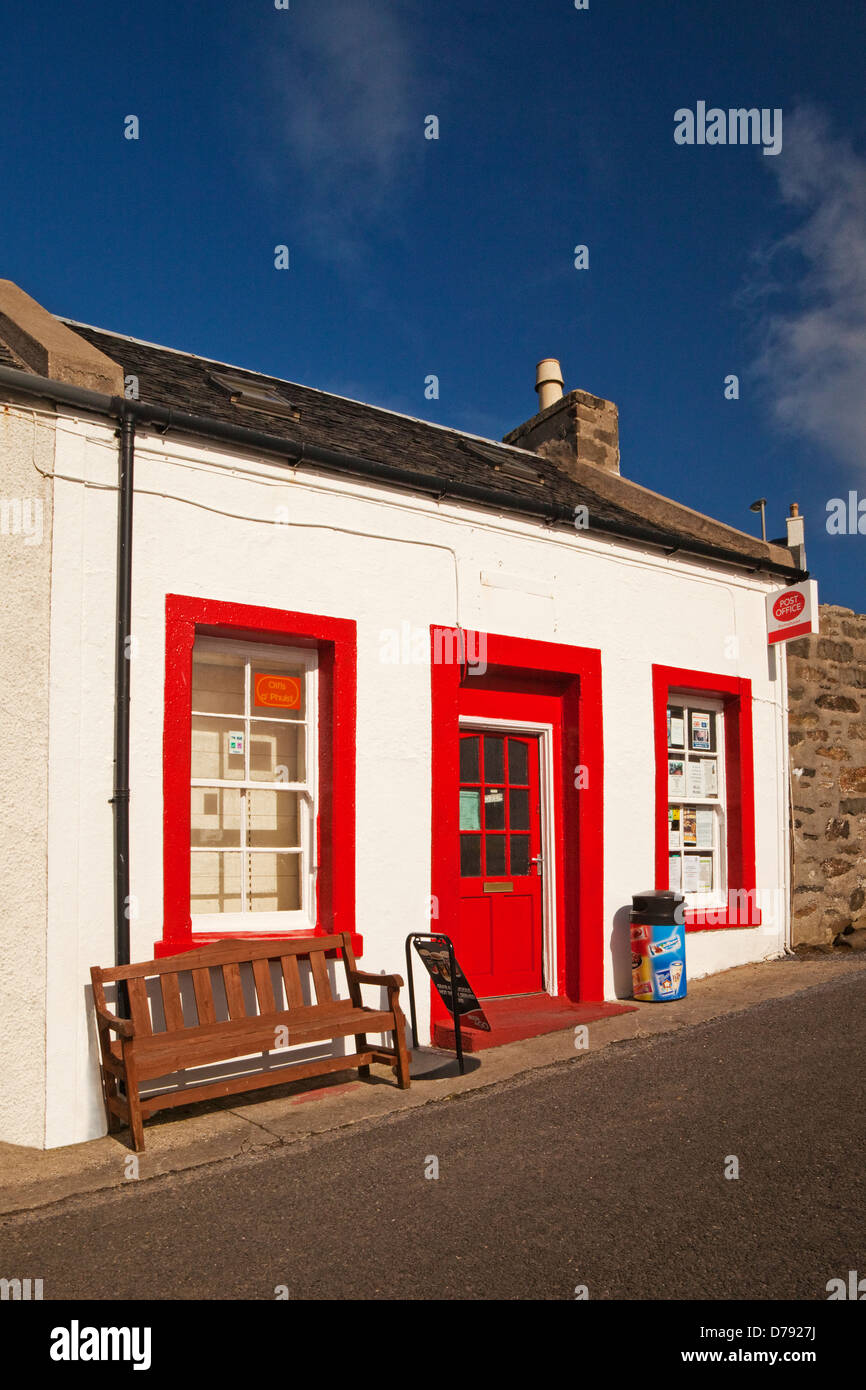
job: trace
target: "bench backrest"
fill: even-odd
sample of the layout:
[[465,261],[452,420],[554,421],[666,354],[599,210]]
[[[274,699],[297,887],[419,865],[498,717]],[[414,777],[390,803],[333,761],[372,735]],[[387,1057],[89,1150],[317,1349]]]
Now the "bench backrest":
[[[348,932],[335,935],[292,939],[224,940],[161,959],[107,968],[92,967],[91,975],[96,1006],[106,1009],[104,985],[110,982],[125,982],[130,1015],[136,1035],[148,1035],[154,1031],[151,1003],[152,993],[158,992],[167,1031],[219,1022],[223,1002],[214,993],[212,969],[221,973],[227,1016],[232,1020],[310,1007],[304,997],[300,963],[308,963],[317,1005],[341,1006],[333,993],[326,960],[328,954],[340,950],[346,967],[350,999],[345,1001],[346,1008],[360,1002],[360,993],[349,972],[356,968]],[[241,967],[251,966],[254,989],[245,993]],[[185,1012],[181,988],[181,977],[191,977],[191,991],[187,989],[187,1008]],[[278,963],[280,987],[275,991],[271,963]],[[196,1017],[190,1017],[193,997]]]

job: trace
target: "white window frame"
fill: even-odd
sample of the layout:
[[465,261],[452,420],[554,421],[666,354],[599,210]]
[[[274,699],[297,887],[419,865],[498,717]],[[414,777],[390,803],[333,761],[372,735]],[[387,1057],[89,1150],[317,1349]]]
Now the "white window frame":
[[[296,910],[265,912],[248,911],[242,890],[240,912],[191,913],[192,933],[282,933],[297,931],[312,934],[316,924],[316,826],[318,810],[318,653],[315,649],[197,636],[192,657],[204,649],[243,657],[245,662],[244,711],[237,716],[244,726],[244,779],[220,779],[190,778],[190,788],[222,788],[251,791],[259,790],[299,793],[299,849],[251,848],[244,843],[248,835],[243,831],[239,848],[190,845],[191,856],[203,852],[241,855],[241,884],[246,883],[246,855],[258,853],[297,853],[301,858],[300,884],[302,905]],[[254,782],[249,775],[250,743],[248,732],[257,722],[276,722],[265,715],[251,713],[251,682],[253,665],[299,666],[305,674],[304,719],[285,721],[304,726],[304,782]],[[226,719],[235,717],[191,708],[192,718]]]
[[[707,891],[683,892],[688,910],[724,907],[727,903],[727,819],[725,753],[725,714],[723,701],[698,692],[683,690],[669,690],[666,707],[682,707],[684,711],[685,737],[683,748],[667,747],[667,759],[681,758],[686,769],[690,758],[715,758],[717,765],[717,795],[713,798],[671,794],[669,786],[665,811],[668,854],[679,853],[681,861],[681,885],[686,853],[697,855],[712,853],[714,889]],[[683,846],[683,807],[713,810],[713,850]],[[715,717],[716,749],[711,755],[689,748],[690,732],[689,711],[711,712]],[[671,806],[680,807],[680,849],[670,847],[668,813]]]

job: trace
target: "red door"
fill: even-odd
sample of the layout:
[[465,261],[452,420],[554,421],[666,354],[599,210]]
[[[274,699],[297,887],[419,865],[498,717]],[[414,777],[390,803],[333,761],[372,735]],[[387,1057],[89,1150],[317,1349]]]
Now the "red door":
[[479,998],[534,993],[543,991],[541,842],[539,802],[539,737],[460,731],[460,917],[456,953],[472,987]]

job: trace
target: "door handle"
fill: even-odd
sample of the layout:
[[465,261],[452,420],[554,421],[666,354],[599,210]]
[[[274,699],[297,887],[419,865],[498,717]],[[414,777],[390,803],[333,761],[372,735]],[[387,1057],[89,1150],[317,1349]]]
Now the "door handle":
[[540,876],[542,873],[543,855],[540,853],[531,858],[529,862],[536,866],[536,873]]

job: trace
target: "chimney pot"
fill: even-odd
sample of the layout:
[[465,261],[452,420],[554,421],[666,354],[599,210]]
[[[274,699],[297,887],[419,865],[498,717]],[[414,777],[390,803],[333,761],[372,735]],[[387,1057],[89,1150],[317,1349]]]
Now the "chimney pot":
[[536,388],[539,398],[539,411],[543,411],[562,398],[564,382],[560,364],[557,359],[547,358],[537,363],[536,376]]

